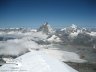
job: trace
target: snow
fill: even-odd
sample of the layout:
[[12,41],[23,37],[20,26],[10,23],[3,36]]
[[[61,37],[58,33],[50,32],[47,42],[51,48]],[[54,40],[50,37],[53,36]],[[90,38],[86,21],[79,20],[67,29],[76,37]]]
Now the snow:
[[37,30],[36,29],[32,29],[29,31],[33,32],[37,32]]
[[90,33],[86,33],[89,34],[91,36],[96,36],[96,32],[92,32]]
[[54,35],[51,36],[51,37],[47,39],[49,42],[62,42],[58,36]]
[[53,31],[52,27],[48,24],[47,26],[50,33],[54,32]]
[[40,31],[38,32],[42,31],[44,33],[49,34],[54,32],[50,25],[46,22],[46,23],[41,26],[40,27],[37,31]]
[[[18,70],[22,70],[24,72],[78,72],[76,71],[64,63],[60,62],[62,61],[67,62],[72,62],[81,63],[86,62],[88,61],[80,58],[80,54],[78,52],[83,50],[83,49],[81,50],[76,49],[75,51],[75,49],[71,47],[72,48],[67,48],[66,46],[66,49],[62,48],[56,48],[61,46],[56,46],[58,47],[54,48],[55,46],[53,45],[50,47],[47,45],[55,44],[61,45],[60,44],[59,42],[63,42],[62,41],[60,37],[62,36],[63,37],[64,32],[59,33],[61,34],[51,33],[54,32],[52,28],[51,29],[50,25],[47,25],[47,28],[48,34],[44,33],[41,29],[41,31],[37,31],[36,29],[25,30],[24,28],[25,31],[19,30],[12,29],[8,29],[8,32],[5,28],[5,30],[1,30],[0,33],[1,38],[4,36],[5,37],[11,37],[13,38],[14,36],[14,39],[3,41],[1,40],[3,39],[1,39],[0,44],[0,55],[14,55],[19,56],[21,54],[25,54],[15,59],[12,59],[10,63],[10,61],[6,61],[7,64],[5,64],[0,68],[1,72],[4,72],[4,70],[17,70],[17,71],[14,72],[19,72]],[[61,31],[65,31],[67,34],[67,30],[69,30],[68,33],[70,37],[74,38],[79,35],[78,34],[82,32],[82,30],[81,29],[77,29],[77,26],[73,24],[71,27],[66,28],[59,30]],[[91,36],[96,36],[96,32],[91,32],[91,33],[84,31]],[[43,42],[41,41],[48,42],[50,43],[48,44],[44,44],[44,45],[38,42]],[[5,60],[6,60],[6,58],[2,58]],[[95,48],[95,45],[92,46]],[[83,53],[86,54],[86,53],[87,52]],[[28,53],[25,52],[30,52]],[[10,71],[6,71],[9,72],[10,72]],[[20,29],[19,27],[18,29]],[[59,34],[59,38],[58,36]],[[48,38],[49,37],[51,38]],[[37,50],[39,51],[36,51]],[[15,62],[17,63],[14,63]],[[12,71],[13,72],[15,71]]]
[[19,32],[11,31],[6,34],[22,34],[22,32]]
[[76,30],[77,28],[78,27],[74,24],[71,25],[73,26],[69,26],[72,28]]
[[79,34],[76,32],[72,33],[70,33],[70,35],[72,38],[77,36]]
[[65,28],[64,28],[59,31],[65,31],[67,29]]
[[[17,38],[20,37],[22,38],[18,39],[14,39],[5,41],[1,41],[0,44],[0,55],[13,55],[11,56],[15,55],[18,56],[27,52],[28,51],[39,49],[41,52],[41,50],[53,57],[54,57],[62,61],[64,61],[69,62],[67,61],[74,62],[81,62],[79,63],[84,62],[86,61],[82,59],[80,59],[79,55],[73,52],[61,51],[60,52],[59,47],[57,50],[53,50],[48,47],[47,51],[46,48],[46,46],[44,47],[36,43],[36,41],[42,40],[45,41],[43,40],[47,41],[46,40],[50,42],[61,42],[60,38],[58,36],[54,35],[51,35],[53,36],[47,39],[48,35],[47,35],[42,32],[28,32],[20,34],[17,33],[19,32],[15,32],[16,36],[17,34]],[[15,36],[13,33],[11,36]],[[4,35],[7,36],[7,35],[8,34]]]
[[[19,71],[28,72],[79,72],[77,71],[66,64],[61,62],[58,60],[54,58],[53,58],[46,54],[42,52],[34,51],[32,51],[28,53],[21,56],[17,58],[17,63],[18,61],[20,65],[21,62],[21,65],[19,66],[15,64],[9,64],[11,63],[7,64],[4,64],[1,68],[0,66],[0,71],[5,72],[3,71],[8,72],[21,72]],[[21,61],[22,62],[19,61],[20,59]]]
[[75,32],[71,32],[70,35],[73,39],[75,37],[80,33],[82,32],[79,30],[78,30]]

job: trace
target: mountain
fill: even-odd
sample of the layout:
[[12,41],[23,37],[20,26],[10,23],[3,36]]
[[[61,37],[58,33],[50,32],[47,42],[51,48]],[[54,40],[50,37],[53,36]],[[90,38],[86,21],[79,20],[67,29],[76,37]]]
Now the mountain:
[[57,36],[53,34],[54,35],[49,35],[51,36],[47,37],[47,41],[51,42],[56,43],[62,42],[60,38]]
[[[72,24],[71,26],[60,29],[57,29],[54,35],[53,36],[55,35],[56,36],[60,38],[61,41],[62,39],[62,43],[67,44],[74,44],[79,45],[92,46],[95,44],[96,44],[96,40],[95,42],[96,38],[96,35],[95,28],[93,32],[91,29],[82,27],[83,28],[76,26],[78,25]],[[51,39],[51,41],[52,41],[52,40]],[[53,39],[53,41],[54,41],[54,40]]]
[[41,31],[44,33],[48,34],[53,33],[53,30],[50,25],[46,22],[46,23],[39,27],[39,29],[37,29],[38,32]]
[[0,71],[4,72],[2,71],[10,72],[14,72],[14,71],[18,72],[22,71],[27,72],[79,72],[77,71],[66,64],[62,62],[60,62],[60,61],[56,59],[51,57],[43,52],[33,51],[28,53],[27,53],[17,58],[10,61],[8,61],[8,63],[3,65],[3,66],[0,67]]

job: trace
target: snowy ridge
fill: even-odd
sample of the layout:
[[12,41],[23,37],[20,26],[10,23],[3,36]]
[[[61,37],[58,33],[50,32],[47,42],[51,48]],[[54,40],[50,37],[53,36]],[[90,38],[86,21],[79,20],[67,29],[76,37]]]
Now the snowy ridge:
[[17,58],[17,59],[21,59],[22,64],[21,62],[22,65],[19,67],[16,66],[16,68],[14,64],[6,64],[1,67],[0,66],[0,71],[4,71],[8,72],[12,71],[11,72],[17,71],[16,72],[22,71],[21,70],[25,72],[79,72],[75,70],[69,66],[64,63],[63,63],[58,60],[54,58],[52,58],[44,53],[43,52],[33,51],[31,52],[30,52],[24,55]]

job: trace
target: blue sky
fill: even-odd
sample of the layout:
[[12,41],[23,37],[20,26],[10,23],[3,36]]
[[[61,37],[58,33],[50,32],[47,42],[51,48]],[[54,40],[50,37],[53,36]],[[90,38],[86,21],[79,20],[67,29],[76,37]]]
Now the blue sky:
[[63,27],[68,26],[72,24],[75,24],[79,26],[88,27],[95,27],[96,25],[96,1],[94,0],[0,0],[0,27],[29,27],[36,28],[43,24],[43,23],[47,21],[51,26],[56,27]]

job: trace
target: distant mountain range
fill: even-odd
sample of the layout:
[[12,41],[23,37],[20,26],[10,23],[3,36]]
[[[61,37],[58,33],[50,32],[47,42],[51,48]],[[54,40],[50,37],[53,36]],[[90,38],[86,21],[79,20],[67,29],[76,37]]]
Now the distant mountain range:
[[[82,28],[77,26],[74,24],[71,25],[71,26],[60,29],[54,29],[47,23],[44,24],[37,29],[28,29],[21,27],[23,28],[0,28],[0,34],[1,32],[0,39],[1,41],[3,39],[4,40],[2,37],[2,34],[10,34],[18,32],[19,33],[35,32],[43,32],[43,33],[48,35],[47,39],[45,40],[48,42],[50,42],[57,43],[57,42],[65,44],[73,44],[80,45],[91,46],[95,47],[96,43],[96,28],[86,28],[82,27]],[[5,36],[5,41],[7,39],[12,39],[10,37],[6,38],[8,36]]]

